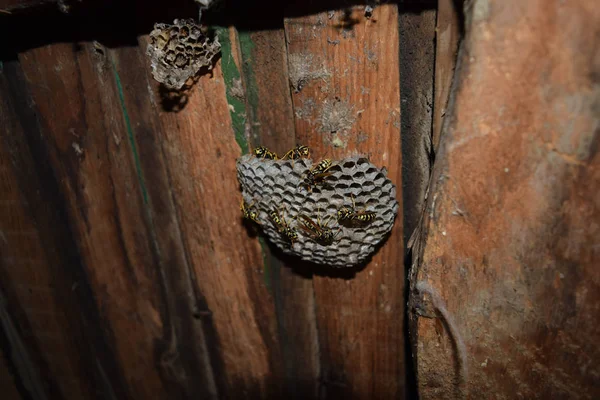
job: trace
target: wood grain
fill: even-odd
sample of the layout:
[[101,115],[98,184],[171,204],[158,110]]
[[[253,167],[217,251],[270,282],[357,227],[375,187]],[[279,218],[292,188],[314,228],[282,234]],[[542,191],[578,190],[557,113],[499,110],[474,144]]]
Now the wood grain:
[[[275,398],[280,395],[281,383],[277,378],[280,369],[281,357],[274,303],[265,283],[262,252],[257,239],[249,238],[239,212],[240,195],[234,161],[242,154],[232,125],[221,66],[217,64],[212,73],[202,77],[191,91],[185,108],[177,113],[158,108],[160,140],[166,164],[178,221],[195,286],[202,295],[210,314],[203,317],[210,320],[214,330],[214,346],[218,346],[218,364],[215,368],[215,377],[221,396],[229,398]],[[155,97],[155,105],[159,102],[157,82],[149,82]],[[137,91],[131,90],[128,101],[136,103]],[[148,66],[145,75],[150,76]]]
[[402,136],[402,166],[404,218],[403,223],[405,244],[419,222],[433,159],[432,136],[432,123],[434,86],[435,30],[436,10],[431,2],[418,1],[401,4],[399,19],[400,43],[400,89],[402,94],[401,105],[401,131],[411,133]]
[[[372,162],[388,168],[390,178],[397,186],[401,204],[400,97],[398,53],[398,14],[395,4],[376,8],[370,19],[365,19],[363,7],[286,19],[285,24],[291,85],[295,90],[293,100],[297,140],[313,148],[315,159],[327,157],[336,159],[358,152],[369,155]],[[358,271],[315,271],[314,281],[321,364],[320,396],[324,398],[394,398],[404,396],[404,378],[402,329],[403,323],[403,265],[402,222],[399,218],[389,239],[366,267]]]
[[[267,31],[241,32],[231,41],[237,41],[240,55],[237,62],[245,90],[245,97],[251,146],[264,145],[281,155],[296,145],[292,98],[289,84],[288,63],[282,16],[278,13],[281,23],[280,28]],[[290,259],[268,245],[263,245],[263,249],[266,253],[267,273],[271,275],[270,284],[277,313],[279,339],[282,347],[282,377],[284,381],[283,389],[285,397],[299,399],[309,399],[317,397],[319,371],[318,344],[312,276],[304,271],[293,268],[297,265],[296,260]]]
[[[112,363],[112,370],[105,372],[114,390],[127,391],[134,398],[169,398],[177,394],[210,393],[206,372],[194,364],[203,363],[203,355],[196,352],[197,344],[187,345],[183,330],[173,312],[173,298],[167,298],[165,293],[172,289],[162,274],[168,261],[170,270],[181,270],[168,252],[158,254],[147,207],[149,196],[143,184],[135,143],[131,138],[131,120],[120,100],[121,86],[107,51],[89,45],[55,45],[22,53],[19,58],[39,113],[52,166],[68,209],[68,216],[85,270],[86,282],[77,282],[78,285],[89,285],[93,293],[91,301],[97,304],[100,322],[90,328],[102,333],[102,341],[108,342],[114,351],[107,354]],[[127,394],[116,392],[116,396],[123,399]],[[197,354],[187,365],[189,354]],[[182,358],[176,355],[185,348]],[[194,378],[186,378],[196,370]]]
[[[109,368],[103,355],[104,349],[94,333],[83,327],[94,323],[94,309],[85,296],[85,287],[80,281],[76,257],[68,228],[63,217],[64,206],[57,192],[56,182],[44,151],[45,142],[40,143],[41,132],[24,77],[17,62],[4,63],[0,79],[3,94],[0,113],[3,128],[0,143],[0,163],[2,194],[0,213],[0,231],[4,233],[0,245],[2,257],[0,263],[1,287],[13,329],[4,328],[13,352],[10,359],[18,364],[20,377],[29,392],[36,397],[77,398],[95,398],[105,384],[99,375],[100,370]],[[31,358],[31,366],[25,361],[28,356],[20,351],[19,341]],[[84,358],[94,348],[98,358]]]
[[457,8],[457,3],[452,0],[438,0],[435,48],[435,88],[433,118],[433,150],[437,149],[439,144],[444,118],[446,114],[456,63],[461,31],[461,26],[459,15],[462,11]]
[[600,211],[600,159],[598,140],[600,13],[595,1],[581,0],[568,3],[539,1],[514,1],[473,2],[467,12],[467,29],[457,68],[457,87],[441,140],[422,232],[420,259],[412,285],[411,302],[418,339],[417,350],[419,393],[422,399],[494,398],[563,399],[594,399],[600,397],[597,360],[600,356],[598,321],[600,272],[598,246]]

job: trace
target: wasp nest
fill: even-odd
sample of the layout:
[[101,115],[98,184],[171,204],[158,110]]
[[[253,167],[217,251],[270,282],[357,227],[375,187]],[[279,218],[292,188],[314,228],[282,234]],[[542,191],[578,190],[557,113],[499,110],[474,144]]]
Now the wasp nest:
[[164,84],[167,88],[177,90],[181,89],[189,78],[195,77],[203,66],[211,67],[213,58],[219,53],[221,47],[217,37],[212,38],[206,35],[192,19],[181,20],[175,19],[173,25],[167,24],[155,24],[154,29],[150,34],[150,43],[147,49],[147,53],[150,59],[154,79]]
[[[314,166],[310,159],[285,160],[274,160],[258,158],[252,155],[243,155],[237,162],[238,179],[241,185],[243,199],[250,208],[257,212],[256,220],[269,240],[285,253],[298,256],[304,260],[320,264],[337,267],[350,267],[361,263],[367,259],[392,228],[398,209],[395,186],[387,177],[387,171],[376,167],[365,158],[357,156],[338,161],[328,170],[332,173],[322,183],[312,187],[312,191],[308,191],[303,184],[306,172]],[[299,228],[302,214],[315,222],[320,221],[338,235],[331,244],[324,245],[316,241]],[[352,209],[354,200],[355,210],[362,210],[366,213],[375,213],[375,218],[367,223],[356,226],[341,225],[337,219],[338,211],[343,208]],[[279,214],[298,236],[291,245],[274,224],[270,215],[274,210],[278,210]]]

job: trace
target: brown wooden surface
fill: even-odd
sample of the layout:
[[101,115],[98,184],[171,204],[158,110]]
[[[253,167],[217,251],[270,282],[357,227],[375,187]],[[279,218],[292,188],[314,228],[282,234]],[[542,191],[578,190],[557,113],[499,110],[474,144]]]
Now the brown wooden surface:
[[[0,281],[10,317],[13,321],[14,331],[9,331],[15,339],[23,342],[37,371],[30,375],[39,374],[41,390],[35,382],[27,385],[36,395],[56,396],[60,394],[67,398],[95,397],[94,386],[100,391],[104,386],[98,371],[107,368],[102,355],[102,346],[95,346],[94,334],[82,328],[94,318],[93,306],[82,299],[86,287],[79,280],[80,275],[68,227],[63,217],[64,207],[56,190],[56,182],[50,171],[47,156],[44,152],[45,142],[40,143],[40,131],[22,71],[16,62],[4,63],[1,77],[3,100],[0,115],[2,119],[1,165],[2,175],[2,216],[0,220],[3,239],[0,243],[2,256]],[[93,347],[98,351],[98,359],[83,358]],[[12,340],[8,343],[17,352],[10,357],[22,356]],[[24,381],[37,380],[23,376]]]
[[[264,145],[281,156],[296,145],[294,118],[288,71],[288,62],[282,13],[280,8],[275,15],[281,23],[278,29],[254,32],[242,32],[230,38],[239,50],[239,58],[236,64],[241,73],[245,94],[244,98],[247,112],[247,132],[250,146]],[[283,256],[272,247],[264,245],[268,278],[274,298],[277,315],[279,336],[282,352],[282,370],[278,373],[284,378],[284,393],[287,398],[306,399],[316,398],[318,394],[319,366],[319,347],[317,333],[312,275],[310,271],[296,268],[295,260]]]
[[459,3],[452,0],[438,0],[436,32],[435,49],[435,86],[433,117],[433,147],[434,151],[438,148],[444,119],[447,112],[448,102],[454,74],[461,31],[461,23],[459,17],[462,10],[456,8]]
[[[398,15],[395,4],[376,7],[371,19],[365,19],[363,6],[336,12],[326,12],[307,17],[285,19],[291,84],[296,88],[293,99],[297,140],[312,147],[316,159],[327,157],[336,159],[358,152],[369,155],[373,163],[388,167],[390,179],[397,185],[401,204],[400,101],[398,52]],[[403,276],[402,225],[400,216],[389,239],[367,266],[353,274],[344,272],[318,271],[314,278],[316,315],[320,350],[321,374],[320,395],[329,398],[394,398],[403,396],[404,384],[402,328],[403,324]]]
[[[386,167],[402,204],[398,14],[395,5],[377,6],[371,18],[364,17],[364,7],[297,18],[281,4],[277,19],[250,33],[240,28],[218,29],[220,38],[229,41],[211,73],[202,76],[178,103],[153,81],[145,51],[148,37],[136,37],[146,18],[116,39],[96,24],[88,30],[89,14],[80,21],[63,17],[60,32],[33,42],[24,39],[3,51],[0,69],[0,121],[6,129],[0,132],[0,172],[3,188],[0,206],[0,289],[20,342],[29,356],[27,369],[39,374],[18,377],[39,398],[165,399],[174,398],[404,398],[404,279],[401,213],[388,241],[365,267],[349,272],[331,271],[281,256],[247,230],[240,217],[235,161],[250,145],[265,144],[281,154],[299,142],[311,146],[315,157],[339,158],[359,152],[369,155],[374,164]],[[308,68],[323,66],[318,79],[308,80],[296,94],[290,87],[299,55]],[[342,103],[348,119],[333,133],[321,129],[335,124],[336,103]]]
[[[219,240],[200,235],[195,226],[184,226],[191,219],[182,217],[182,226],[188,229],[184,253],[179,234],[179,224],[168,185],[173,185],[180,201],[188,197],[194,204],[207,202],[197,198],[196,189],[221,190],[223,173],[200,167],[205,180],[190,181],[194,175],[187,164],[178,165],[182,153],[167,140],[164,152],[176,150],[173,160],[177,168],[183,168],[181,179],[170,182],[162,161],[163,147],[156,142],[162,125],[166,130],[181,122],[175,119],[142,118],[140,113],[156,115],[154,107],[159,100],[149,90],[149,75],[136,72],[145,68],[145,59],[138,51],[111,51],[85,43],[75,50],[72,45],[54,45],[20,54],[20,64],[39,112],[54,172],[59,176],[60,190],[69,201],[69,219],[76,229],[78,249],[85,264],[94,295],[90,300],[99,303],[103,323],[91,324],[90,331],[104,332],[101,342],[111,341],[114,351],[107,352],[113,376],[106,376],[114,392],[120,378],[125,379],[132,398],[165,398],[216,394],[216,384],[212,382],[212,368],[219,369],[218,384],[222,396],[246,393],[268,397],[274,385],[266,381],[274,377],[269,364],[278,360],[278,347],[273,341],[274,320],[261,299],[267,299],[262,282],[262,259],[258,245],[247,241],[237,213],[219,211],[214,203],[193,219],[198,227],[217,225],[216,215],[230,215],[223,227],[238,226],[237,230],[213,231]],[[222,78],[207,78],[203,93],[209,93],[202,104],[187,109],[195,114],[199,123],[189,120],[190,113],[180,113],[179,117],[194,124],[194,133],[207,121],[217,126],[205,126],[207,132],[221,132],[229,118]],[[237,146],[232,135],[220,135],[220,141],[208,145],[214,158],[206,157],[204,149],[183,144],[211,166],[221,165],[218,159],[223,157],[232,177]],[[229,202],[214,193],[209,197],[228,209],[237,207],[236,182],[232,179]],[[186,267],[187,257],[194,257],[202,266],[197,275]],[[236,240],[240,242],[238,258],[233,257],[229,248]],[[214,108],[216,114],[210,119],[195,110]],[[139,68],[119,72],[122,62]],[[219,243],[228,256],[213,250],[213,243]],[[69,385],[68,374],[63,373],[60,385]],[[76,78],[67,82],[60,78],[62,72]],[[88,282],[73,282],[73,292]],[[74,398],[90,396],[64,391]],[[12,284],[20,282],[12,277],[2,281]],[[57,338],[40,338],[44,345]],[[202,297],[199,288],[206,289],[209,295]],[[31,321],[43,321],[32,312]],[[226,264],[230,265],[231,273],[222,272]],[[234,238],[224,241],[225,231]],[[222,269],[211,274],[210,266]],[[14,189],[6,192],[12,195],[19,193]],[[85,382],[84,377],[77,377],[76,382]],[[220,107],[213,106],[220,97]],[[20,249],[14,241],[10,246]],[[33,283],[24,276],[28,286]]]
[[402,132],[410,132],[402,137],[402,177],[404,213],[404,237],[406,241],[418,224],[420,217],[433,159],[432,138],[432,115],[434,111],[434,92],[435,26],[436,17],[435,2],[410,2],[400,5],[399,25],[400,39],[401,123]]
[[421,399],[465,398],[596,399],[600,397],[598,360],[600,356],[598,319],[600,279],[598,241],[600,234],[600,155],[598,151],[600,12],[595,1],[489,1],[474,1],[467,11],[467,32],[459,60],[457,89],[449,113],[434,171],[421,238],[418,242],[420,262],[413,274],[411,304]]

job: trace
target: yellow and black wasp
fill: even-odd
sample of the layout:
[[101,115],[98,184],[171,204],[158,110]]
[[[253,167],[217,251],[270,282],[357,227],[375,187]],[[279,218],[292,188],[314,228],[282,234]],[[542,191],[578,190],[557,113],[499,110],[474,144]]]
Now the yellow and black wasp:
[[308,146],[302,145],[297,145],[297,146],[290,150],[281,158],[282,160],[288,158],[292,160],[303,158],[307,158],[310,157],[310,149]]
[[255,203],[247,204],[243,198],[240,207],[241,212],[244,219],[252,221],[257,224],[260,225],[260,223],[258,219],[258,214],[257,210],[253,207],[253,205]]
[[316,223],[310,218],[305,215],[300,216],[301,219],[299,227],[306,232],[311,239],[316,242],[322,245],[330,245],[334,242],[338,235],[341,231],[341,227],[335,234],[332,229],[327,226],[331,218],[331,215],[327,220],[327,222],[323,224],[318,215]]
[[289,243],[291,246],[298,238],[297,232],[293,228],[289,226],[285,219],[277,210],[273,210],[270,214],[271,221],[273,222],[276,227],[278,231]]
[[307,190],[312,191],[312,187],[322,183],[326,177],[332,174],[332,172],[328,172],[333,165],[332,161],[329,159],[323,159],[315,166],[307,172],[305,177],[301,185],[306,186]]
[[258,158],[276,160],[278,160],[278,157],[276,153],[271,151],[267,148],[264,146],[259,146],[254,149],[254,155]]
[[357,210],[355,203],[354,198],[351,194],[352,203],[352,207],[343,207],[338,210],[337,215],[337,219],[340,224],[355,225],[364,225],[369,223],[373,221],[376,217],[376,212],[372,211],[361,210]]

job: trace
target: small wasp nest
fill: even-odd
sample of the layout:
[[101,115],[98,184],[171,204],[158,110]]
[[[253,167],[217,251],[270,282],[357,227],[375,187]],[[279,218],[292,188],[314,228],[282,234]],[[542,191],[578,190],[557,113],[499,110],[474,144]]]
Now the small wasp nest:
[[147,54],[150,58],[153,76],[155,80],[164,84],[167,88],[177,90],[181,89],[189,78],[195,77],[203,66],[211,67],[213,58],[220,50],[221,46],[217,38],[210,38],[203,33],[200,26],[190,19],[186,20],[175,19],[174,25],[166,24],[155,24],[154,29],[150,34],[150,43],[147,49]]
[[[395,186],[387,177],[387,171],[376,167],[365,158],[357,156],[338,161],[328,170],[331,174],[319,184],[312,186],[311,191],[304,186],[306,174],[314,165],[311,159],[277,160],[258,158],[253,155],[243,155],[237,162],[237,170],[245,206],[256,213],[254,220],[260,227],[269,240],[285,253],[295,255],[306,261],[336,267],[351,267],[362,263],[373,253],[377,245],[382,241],[392,228],[398,209]],[[304,216],[331,229],[336,234],[334,242],[323,244],[316,241],[300,227]],[[376,214],[373,219],[364,223],[350,225],[338,222],[338,213],[341,209],[359,210],[366,214]],[[276,226],[271,215],[275,210],[296,233],[297,237],[291,244]]]

